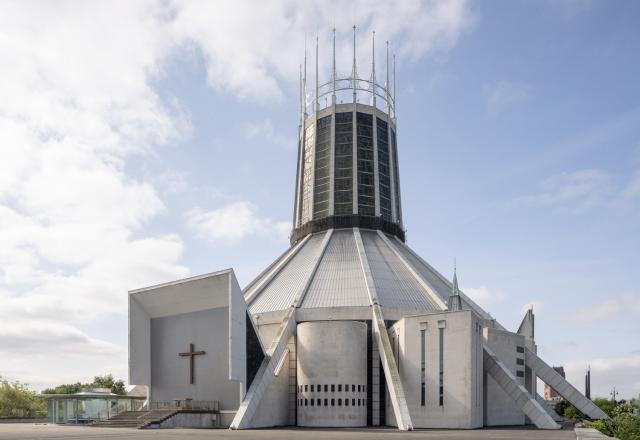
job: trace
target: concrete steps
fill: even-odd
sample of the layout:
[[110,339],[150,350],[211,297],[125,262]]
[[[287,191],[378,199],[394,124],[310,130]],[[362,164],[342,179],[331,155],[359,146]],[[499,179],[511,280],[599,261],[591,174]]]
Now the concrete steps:
[[172,409],[167,409],[165,410],[137,411],[129,411],[121,413],[107,420],[97,421],[91,424],[90,426],[95,427],[130,428],[138,428],[142,429],[150,424],[160,423],[178,412],[178,410]]

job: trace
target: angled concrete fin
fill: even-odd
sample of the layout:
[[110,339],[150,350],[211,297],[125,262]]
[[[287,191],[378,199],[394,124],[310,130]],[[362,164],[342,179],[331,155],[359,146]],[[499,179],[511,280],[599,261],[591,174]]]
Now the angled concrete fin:
[[541,396],[538,394],[536,394],[536,399],[538,402],[547,413],[557,422],[563,422],[563,417],[561,416],[555,411],[554,406],[551,402],[547,401]]
[[565,379],[528,348],[525,348],[525,363],[532,368],[540,379],[550,386],[559,394],[583,413],[592,419],[605,419],[609,417],[589,399],[582,394]]
[[490,374],[500,386],[513,400],[518,408],[540,429],[560,429],[560,426],[553,419],[531,395],[518,381],[513,375],[498,359],[494,353],[485,345],[483,352],[484,367],[488,374]]
[[376,304],[372,306],[373,312],[373,328],[379,348],[379,352],[392,405],[399,430],[412,430],[413,428],[408,407],[403,388],[389,338],[381,311],[379,306]]
[[354,228],[354,236],[363,272],[367,286],[367,290],[372,311],[372,326],[376,339],[388,389],[390,395],[392,406],[399,430],[413,430],[413,426],[411,420],[409,411],[399,374],[389,339],[382,312],[378,302],[377,292],[374,284],[373,279],[364,248],[362,237],[358,228]]
[[276,336],[265,357],[249,389],[241,403],[230,426],[231,429],[246,429],[251,427],[251,421],[257,409],[259,402],[273,380],[277,368],[283,358],[287,353],[286,347],[289,340],[295,329],[296,322],[295,317],[295,310],[292,306],[285,316]]

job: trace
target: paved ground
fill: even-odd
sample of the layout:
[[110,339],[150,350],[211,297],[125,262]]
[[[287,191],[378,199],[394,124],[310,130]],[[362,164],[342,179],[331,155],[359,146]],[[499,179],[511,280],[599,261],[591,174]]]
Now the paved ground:
[[387,440],[391,437],[400,440],[401,438],[424,439],[471,440],[475,439],[520,440],[536,439],[547,440],[575,440],[575,432],[570,428],[558,431],[545,431],[533,429],[511,429],[507,428],[472,430],[418,430],[410,432],[400,432],[391,428],[373,429],[303,429],[299,428],[232,431],[224,429],[218,430],[175,429],[155,430],[140,430],[124,428],[97,428],[40,424],[0,424],[0,440],[81,439],[105,439],[124,440],[137,439],[172,440],[176,439],[197,440],[233,440],[256,439],[273,440],[300,439],[307,440],[316,439],[325,440],[338,439]]

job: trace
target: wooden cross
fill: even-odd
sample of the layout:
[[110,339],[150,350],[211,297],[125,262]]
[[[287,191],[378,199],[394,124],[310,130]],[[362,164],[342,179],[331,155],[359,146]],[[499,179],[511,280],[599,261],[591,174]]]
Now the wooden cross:
[[203,355],[207,352],[203,351],[194,351],[194,345],[192,342],[189,346],[189,351],[187,352],[179,353],[179,356],[184,357],[189,357],[190,368],[189,381],[190,384],[194,384],[194,356],[199,355]]

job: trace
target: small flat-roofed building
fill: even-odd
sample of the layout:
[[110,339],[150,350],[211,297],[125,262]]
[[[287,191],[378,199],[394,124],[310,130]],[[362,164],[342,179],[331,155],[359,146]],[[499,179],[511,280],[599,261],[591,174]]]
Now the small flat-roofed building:
[[51,423],[64,424],[86,424],[94,421],[105,420],[126,411],[137,411],[143,407],[146,397],[142,396],[120,395],[112,393],[110,389],[89,389],[75,394],[43,394],[42,397],[47,400],[48,418]]

